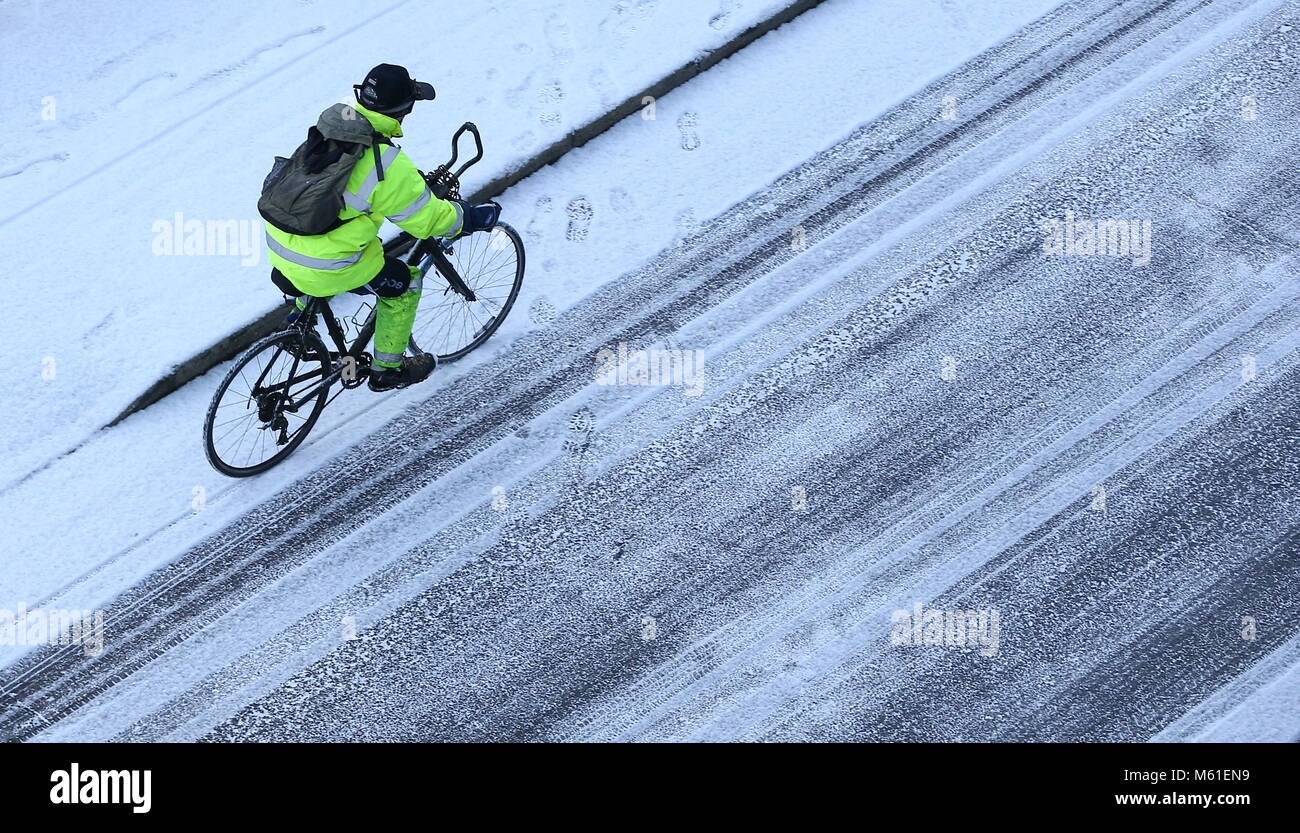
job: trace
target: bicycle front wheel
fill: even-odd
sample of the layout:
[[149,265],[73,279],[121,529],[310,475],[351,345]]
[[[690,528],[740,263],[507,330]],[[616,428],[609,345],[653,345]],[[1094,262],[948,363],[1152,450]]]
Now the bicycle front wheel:
[[290,455],[305,439],[325,406],[331,379],[331,361],[324,345],[317,333],[291,330],[273,334],[256,343],[237,359],[214,395],[204,423],[204,442],[208,460],[217,471],[232,477],[246,477],[266,471]]
[[521,237],[513,227],[499,222],[491,233],[470,234],[454,241],[446,252],[447,258],[476,298],[470,302],[443,280],[435,267],[426,275],[423,295],[412,332],[412,348],[434,354],[443,362],[459,359],[483,344],[501,325],[512,308],[522,285],[525,266],[525,254]]

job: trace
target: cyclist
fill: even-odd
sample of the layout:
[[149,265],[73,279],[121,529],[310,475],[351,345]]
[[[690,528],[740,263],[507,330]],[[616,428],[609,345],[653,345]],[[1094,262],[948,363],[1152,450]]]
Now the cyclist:
[[[387,391],[424,381],[437,366],[433,354],[405,357],[422,289],[418,268],[384,255],[378,233],[385,217],[416,238],[438,236],[448,239],[476,231],[492,229],[500,209],[492,204],[472,206],[463,201],[434,198],[419,170],[396,144],[381,144],[376,148],[381,163],[377,172],[374,154],[367,152],[356,162],[343,193],[344,207],[338,214],[339,225],[326,233],[308,236],[293,235],[267,223],[267,241],[273,281],[281,291],[298,298],[291,320],[306,306],[302,296],[327,297],[344,292],[377,295],[374,365],[368,381],[372,391]],[[433,100],[435,92],[430,84],[413,80],[405,67],[381,63],[368,73],[363,84],[354,85],[356,100],[355,113],[367,119],[376,132],[389,139],[402,136],[401,122],[419,100]],[[345,118],[353,117],[347,108],[339,108]]]

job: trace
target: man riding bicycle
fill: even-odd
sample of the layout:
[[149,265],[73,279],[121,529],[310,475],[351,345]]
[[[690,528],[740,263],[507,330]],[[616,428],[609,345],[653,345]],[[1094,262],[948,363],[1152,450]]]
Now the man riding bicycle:
[[317,125],[317,147],[307,149],[328,162],[339,157],[339,146],[352,147],[345,139],[355,137],[359,125],[345,123],[362,116],[376,135],[372,153],[368,147],[355,162],[342,195],[343,206],[328,232],[298,236],[268,222],[266,236],[274,284],[283,292],[298,298],[292,318],[306,306],[302,296],[327,297],[344,292],[376,295],[375,354],[368,387],[377,392],[404,387],[425,380],[438,364],[432,354],[405,356],[421,294],[420,270],[384,253],[378,233],[385,217],[416,238],[439,237],[446,239],[493,228],[500,208],[492,204],[473,206],[459,199],[445,200],[434,197],[420,171],[391,139],[402,136],[401,122],[418,100],[433,100],[435,92],[430,84],[413,80],[404,67],[381,63],[368,73],[363,84],[355,85],[356,107],[337,105],[323,113]]

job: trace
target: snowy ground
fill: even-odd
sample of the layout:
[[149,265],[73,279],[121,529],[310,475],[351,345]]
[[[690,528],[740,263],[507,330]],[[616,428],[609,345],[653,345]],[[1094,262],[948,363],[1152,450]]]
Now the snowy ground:
[[[215,372],[0,497],[29,508],[59,493],[71,506],[19,530],[22,553],[48,550],[54,530],[76,526],[69,553],[13,571],[13,598],[82,606],[125,591],[109,608],[106,653],[92,661],[69,649],[30,654],[0,679],[13,704],[0,718],[0,734],[19,737],[157,739],[759,739],[1296,739],[1298,434],[1296,237],[1285,211],[1298,194],[1294,35],[1300,4],[1267,1],[1070,3],[958,70],[941,74],[1051,7],[946,4],[902,27],[902,7],[832,0],[659,102],[656,122],[630,121],[511,191],[537,272],[499,341],[427,390],[326,412],[331,425],[269,478],[204,487],[204,510],[189,510],[201,473],[196,440],[168,428],[187,418],[196,430]],[[621,342],[703,351],[702,390],[593,385],[594,355]],[[1044,254],[1041,221],[1074,215],[1152,220],[1152,261]],[[1000,612],[1000,640],[986,651],[891,644],[891,614],[916,604]],[[105,497],[103,473],[148,445],[148,470]],[[886,28],[897,36],[863,58],[860,44]],[[585,227],[566,209],[581,199],[593,210]],[[1251,640],[1241,638],[1243,615],[1259,619]],[[349,616],[358,638],[339,639]]]

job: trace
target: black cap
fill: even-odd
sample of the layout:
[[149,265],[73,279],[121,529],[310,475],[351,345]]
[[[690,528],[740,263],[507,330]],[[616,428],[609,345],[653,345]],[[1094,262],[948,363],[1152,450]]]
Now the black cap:
[[434,100],[435,90],[431,84],[413,80],[405,67],[382,63],[370,71],[362,84],[354,85],[357,100],[363,106],[370,110],[388,115],[404,114],[410,111],[416,100]]

